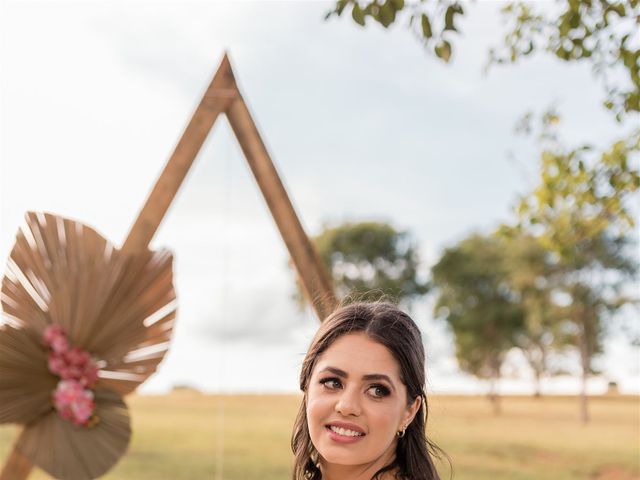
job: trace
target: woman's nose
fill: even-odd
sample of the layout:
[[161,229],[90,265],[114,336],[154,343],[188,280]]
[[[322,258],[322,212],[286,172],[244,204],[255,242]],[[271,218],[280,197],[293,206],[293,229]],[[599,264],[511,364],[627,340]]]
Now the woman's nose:
[[355,389],[351,390],[345,389],[341,393],[335,405],[335,411],[345,416],[358,416],[361,412],[361,408],[359,394]]

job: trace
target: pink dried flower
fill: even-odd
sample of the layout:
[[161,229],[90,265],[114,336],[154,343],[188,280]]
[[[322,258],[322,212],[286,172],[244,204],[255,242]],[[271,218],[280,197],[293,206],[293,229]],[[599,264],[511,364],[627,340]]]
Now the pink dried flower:
[[78,425],[84,425],[88,423],[92,416],[95,409],[94,397],[93,392],[84,388],[78,381],[72,380],[61,380],[58,384],[53,396],[53,402],[55,407],[63,418],[67,419]]
[[82,371],[77,367],[70,365],[66,364],[59,373],[59,376],[64,380],[74,380],[78,381],[82,375]]
[[54,352],[50,352],[48,356],[48,366],[49,370],[53,373],[61,376],[61,372],[65,369],[66,365],[65,359],[61,354]]
[[91,387],[95,384],[98,379],[98,368],[93,362],[86,364],[83,374],[80,379],[80,383],[86,387]]
[[89,425],[95,406],[93,402],[93,393],[89,390],[96,382],[98,378],[98,368],[88,352],[78,347],[69,348],[70,346],[64,331],[59,325],[51,325],[44,331],[43,340],[53,351],[49,352],[48,359],[48,367],[51,372],[62,377],[53,395],[54,406],[62,417],[71,421],[78,425]]
[[57,352],[65,352],[69,347],[69,343],[66,337],[59,336],[54,339],[51,344],[52,349]]
[[73,348],[64,353],[64,357],[67,363],[67,364],[81,367],[90,362],[91,360],[90,356],[87,352],[83,350],[78,347],[73,347]]
[[61,335],[65,335],[63,328],[59,325],[55,324],[51,324],[46,327],[43,334],[43,339],[46,344],[48,344],[57,336]]
[[52,324],[47,327],[44,332],[43,337],[44,342],[54,351],[59,353],[67,351],[69,348],[69,343],[65,333],[63,329],[60,325]]

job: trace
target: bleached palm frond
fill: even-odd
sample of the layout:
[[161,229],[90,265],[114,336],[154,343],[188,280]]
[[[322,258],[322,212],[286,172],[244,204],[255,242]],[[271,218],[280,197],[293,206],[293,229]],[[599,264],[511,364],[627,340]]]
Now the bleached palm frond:
[[[0,296],[4,315],[0,327],[0,422],[26,424],[17,446],[28,459],[57,478],[80,479],[94,478],[108,470],[126,450],[131,434],[126,406],[121,397],[131,392],[155,372],[168,349],[176,312],[175,292],[172,281],[172,255],[167,251],[145,251],[130,255],[124,254],[94,230],[79,222],[54,215],[30,212],[26,216],[26,225],[19,231],[8,261]],[[52,325],[58,325],[65,331],[70,343],[92,355],[99,369],[99,379],[93,389],[98,421],[94,426],[77,426],[58,415],[52,402],[52,394],[59,380],[49,369],[47,349],[42,340],[45,330]]]

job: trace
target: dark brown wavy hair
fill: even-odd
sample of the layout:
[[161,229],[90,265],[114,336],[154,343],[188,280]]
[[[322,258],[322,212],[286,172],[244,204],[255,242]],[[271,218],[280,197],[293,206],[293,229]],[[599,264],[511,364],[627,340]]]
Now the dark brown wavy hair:
[[383,467],[373,475],[372,480],[377,480],[384,472],[397,470],[396,478],[404,480],[440,480],[433,458],[440,458],[445,453],[427,438],[425,432],[428,410],[425,388],[425,354],[420,331],[412,319],[392,303],[384,302],[357,302],[339,308],[330,315],[321,325],[313,340],[304,360],[300,376],[300,388],[304,395],[294,426],[291,443],[294,458],[293,480],[320,480],[322,476],[317,460],[319,455],[311,441],[306,414],[307,391],[312,373],[319,356],[331,346],[334,341],[343,335],[356,332],[363,332],[371,339],[385,346],[393,355],[400,367],[401,379],[407,389],[407,405],[411,405],[418,396],[422,399],[420,409],[407,428],[404,436],[398,439],[395,458],[393,462]]

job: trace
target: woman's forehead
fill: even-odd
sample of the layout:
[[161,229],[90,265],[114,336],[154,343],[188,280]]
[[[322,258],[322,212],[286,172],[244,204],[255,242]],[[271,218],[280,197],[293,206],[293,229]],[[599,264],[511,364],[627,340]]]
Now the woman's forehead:
[[357,377],[370,374],[383,374],[400,379],[400,369],[397,361],[387,347],[371,338],[363,332],[356,332],[343,335],[334,341],[317,359],[314,371],[319,372],[328,367],[337,368],[346,372],[349,376],[353,375]]

